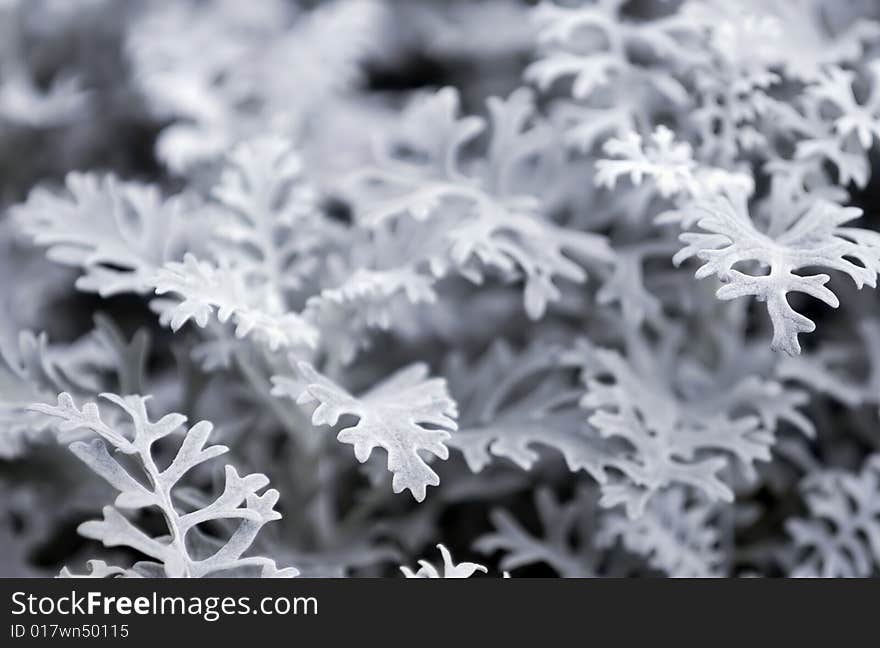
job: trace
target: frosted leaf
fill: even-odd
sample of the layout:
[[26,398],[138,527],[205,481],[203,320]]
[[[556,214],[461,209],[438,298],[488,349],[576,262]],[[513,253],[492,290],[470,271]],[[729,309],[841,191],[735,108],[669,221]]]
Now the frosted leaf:
[[[399,292],[404,293],[409,301],[413,303],[436,301],[436,295],[429,279],[414,272],[401,269],[386,271],[375,271],[358,269],[342,285],[322,291],[307,307],[307,313],[312,309],[320,310],[322,304],[329,302],[339,305],[347,305],[360,314],[370,310],[372,301],[381,308],[390,296]],[[368,325],[387,329],[390,325],[390,314],[379,312],[374,315],[367,313]]]
[[[810,436],[814,431],[811,422],[797,409],[806,402],[806,394],[734,367],[703,367],[672,347],[634,353],[630,362],[615,352],[584,343],[568,350],[538,346],[518,358],[498,346],[476,365],[457,368],[451,377],[464,408],[459,431],[449,444],[462,452],[471,470],[479,473],[498,456],[512,461],[527,471],[540,459],[539,448],[559,450],[571,471],[584,470],[600,484],[603,506],[624,504],[630,517],[638,517],[653,494],[677,482],[704,489],[711,497],[729,500],[733,493],[719,475],[731,456],[748,477],[754,478],[754,462],[769,459],[775,431],[782,421]],[[570,371],[582,367],[587,394],[572,387]]]
[[613,188],[621,176],[628,176],[634,185],[641,185],[645,178],[651,178],[659,194],[664,198],[679,197],[698,197],[720,193],[731,194],[740,193],[751,194],[754,189],[754,181],[749,174],[700,165],[694,160],[692,148],[685,142],[677,142],[672,131],[661,125],[653,132],[648,143],[644,143],[638,134],[631,132],[623,137],[610,139],[602,146],[605,154],[619,159],[602,159],[597,161],[595,181],[598,186]]
[[875,61],[869,67],[872,80],[872,88],[870,94],[863,103],[857,101],[852,87],[855,79],[855,74],[835,66],[828,66],[824,74],[817,83],[808,87],[806,92],[813,99],[833,107],[836,112],[833,122],[836,134],[841,138],[854,137],[865,151],[872,148],[875,138],[880,138],[880,65]]
[[564,131],[563,140],[566,145],[583,153],[590,153],[605,137],[612,136],[624,137],[638,129],[637,121],[632,114],[616,106],[608,107],[597,107],[583,106],[573,102],[558,101],[550,106],[551,119]]
[[611,77],[625,67],[625,63],[621,62],[619,58],[608,55],[579,56],[568,53],[560,53],[532,64],[527,71],[527,79],[535,83],[539,89],[546,91],[558,80],[567,77],[573,77],[572,96],[578,99],[588,98],[596,89],[609,83]]
[[[785,231],[772,238],[758,230],[748,214],[745,196],[739,196],[733,200],[723,197],[699,201],[685,211],[685,225],[694,221],[703,232],[682,234],[679,239],[687,245],[672,258],[677,265],[694,255],[704,262],[694,275],[699,279],[715,275],[724,285],[715,293],[719,299],[726,300],[744,296],[753,296],[765,303],[773,326],[772,348],[794,355],[800,352],[797,334],[815,330],[814,322],[792,309],[786,295],[791,292],[805,293],[835,308],[840,304],[834,293],[824,286],[831,278],[825,274],[798,276],[797,270],[816,266],[837,270],[850,276],[857,288],[867,285],[874,288],[880,264],[880,234],[867,230],[842,226],[861,215],[861,210],[818,201],[798,216]],[[747,261],[767,272],[750,274],[735,268]]]
[[161,132],[157,144],[157,156],[175,172],[185,172],[222,156],[230,147],[255,135],[269,133],[294,136],[307,131],[328,104],[353,91],[360,80],[365,57],[381,42],[386,16],[383,4],[370,0],[335,0],[309,10],[278,0],[268,0],[257,7],[242,8],[239,3],[227,0],[148,5],[131,27],[126,44],[135,77],[155,115],[175,120]]
[[182,263],[168,263],[151,278],[157,294],[175,293],[183,300],[178,303],[164,304],[160,303],[162,323],[176,331],[191,319],[199,326],[204,328],[215,314],[218,321],[225,323],[231,319],[234,323],[236,336],[240,338],[253,334],[272,350],[297,346],[308,346],[313,347],[317,344],[318,334],[314,327],[297,314],[283,311],[279,308],[272,312],[259,308],[265,302],[259,290],[251,290],[246,286],[244,273],[230,266],[217,267],[205,261],[199,261],[191,254],[187,253]]
[[636,325],[646,322],[661,324],[663,319],[663,309],[661,300],[645,282],[644,266],[647,258],[660,255],[667,256],[672,250],[666,242],[659,242],[616,248],[616,259],[608,278],[604,280],[596,296],[597,303],[603,306],[618,304],[622,313],[624,321]]
[[[480,118],[458,116],[459,95],[453,88],[444,88],[435,94],[418,98],[405,113],[398,133],[388,141],[376,167],[357,172],[350,179],[348,192],[355,204],[358,222],[374,231],[398,225],[408,219],[422,224],[424,243],[420,246],[411,246],[401,263],[441,277],[457,273],[478,284],[489,270],[507,280],[524,279],[524,302],[527,313],[534,319],[542,317],[548,304],[561,298],[554,281],[558,278],[582,283],[587,277],[578,260],[606,263],[614,257],[603,236],[561,228],[543,217],[536,194],[552,180],[558,152],[550,129],[536,120],[532,94],[522,89],[505,100],[491,97],[488,103],[493,130],[484,156],[467,164],[462,159],[462,148],[483,132],[485,125]],[[383,237],[381,242],[394,246],[396,241]],[[404,236],[413,229],[404,225]]]
[[729,166],[745,155],[759,154],[770,147],[766,120],[772,108],[780,104],[771,89],[783,80],[779,70],[783,62],[784,39],[781,35],[786,32],[787,24],[780,16],[775,15],[768,3],[730,3],[710,1],[686,3],[679,17],[704,34],[706,49],[700,64],[694,66],[692,94],[698,104],[687,120],[696,127],[700,143],[698,150],[701,158],[720,162],[722,166]]
[[[71,345],[51,347],[45,334],[35,335],[28,331],[22,331],[16,336],[0,330],[0,456],[10,458],[21,454],[29,441],[37,438],[52,427],[52,418],[27,408],[34,402],[53,403],[60,391],[69,391],[79,394],[90,393],[104,385],[102,373],[114,370],[120,377],[120,382],[130,382],[128,376],[133,374],[129,361],[115,354],[132,353],[130,363],[136,363],[143,359],[143,336],[137,334],[131,343],[127,342],[109,320],[98,317],[96,330]],[[63,434],[59,440],[66,443],[78,436]],[[117,336],[110,341],[111,334]]]
[[144,388],[146,368],[150,346],[150,335],[143,329],[139,329],[128,341],[120,328],[109,317],[99,314],[94,317],[95,329],[91,339],[95,348],[89,349],[82,360],[86,363],[100,362],[102,356],[110,360],[109,364],[116,369],[118,376],[119,393],[126,395],[146,392]]
[[0,457],[9,458],[22,454],[28,440],[37,436],[51,426],[51,420],[39,413],[26,410],[27,406],[36,401],[52,401],[64,379],[48,358],[46,335],[38,337],[29,332],[21,332],[16,339],[12,336],[0,335]]
[[829,114],[839,114],[839,110],[832,107],[816,92],[810,93],[811,85],[794,108],[786,104],[774,106],[773,120],[794,148],[793,160],[771,159],[764,169],[771,175],[770,216],[772,234],[784,229],[775,225],[781,217],[790,217],[783,224],[787,225],[794,213],[818,199],[843,204],[850,198],[846,189],[851,183],[861,188],[866,187],[871,175],[871,166],[868,154],[872,139],[867,140],[866,149],[859,141],[859,137],[850,132],[839,130]]
[[313,321],[298,312],[308,295],[323,280],[317,275],[325,268],[331,253],[342,240],[343,229],[329,220],[318,208],[316,192],[304,174],[302,160],[286,138],[266,136],[244,141],[230,151],[219,179],[211,190],[212,200],[205,209],[205,225],[214,229],[201,257],[186,253],[182,262],[166,263],[151,279],[158,295],[175,294],[178,300],[156,300],[152,307],[160,312],[162,322],[177,330],[192,318],[203,329],[214,316],[222,323],[232,320],[237,338],[243,338],[251,335],[271,351],[296,347],[316,347],[318,343],[317,321]]
[[634,185],[640,185],[645,177],[653,177],[660,195],[666,198],[678,194],[694,194],[699,191],[693,173],[696,166],[691,147],[686,143],[675,142],[673,132],[664,126],[659,126],[651,136],[650,143],[643,147],[642,139],[637,133],[631,132],[619,139],[615,138],[609,139],[602,148],[606,154],[620,159],[603,159],[596,162],[597,173],[595,179],[596,185],[613,188],[620,176],[628,175]]
[[[364,209],[362,218],[369,223],[375,223],[395,215],[400,211],[408,211],[418,219],[426,218],[445,194],[468,196],[469,185],[456,186],[455,182],[466,180],[460,169],[463,147],[486,129],[484,118],[473,116],[460,117],[460,98],[456,89],[448,87],[435,92],[417,95],[401,114],[400,125],[379,144],[377,152],[379,166],[389,165],[406,174],[399,182],[414,185],[417,179],[425,181],[433,179],[453,182],[430,184],[424,187],[405,187],[412,191],[395,200],[384,200]],[[394,180],[393,176],[383,181],[387,184]],[[430,123],[431,129],[425,128]]]
[[304,388],[289,379],[275,378],[274,394],[296,398],[301,405],[317,405],[311,417],[315,425],[336,425],[341,416],[349,414],[360,418],[356,425],[342,428],[336,437],[339,441],[353,445],[356,458],[362,463],[366,462],[375,447],[382,447],[387,453],[387,467],[393,473],[392,488],[396,494],[408,488],[419,503],[425,499],[427,486],[439,485],[439,477],[419,454],[424,451],[444,460],[448,458],[448,450],[444,443],[456,428],[457,406],[447,393],[444,379],[428,378],[428,368],[422,364],[416,364],[398,371],[358,397],[353,396],[307,363],[298,363],[305,384]]
[[628,551],[646,559],[650,566],[672,577],[689,578],[719,577],[724,575],[724,559],[717,522],[718,507],[704,499],[689,495],[685,488],[671,488],[651,500],[643,516],[635,520],[630,519],[620,511],[610,511],[602,515],[597,540],[599,547],[608,548],[619,542]]
[[[806,401],[804,394],[755,375],[732,375],[729,379],[713,381],[703,385],[685,378],[695,371],[681,354],[680,342],[672,335],[656,348],[648,348],[633,338],[627,358],[610,349],[596,349],[585,366],[584,377],[586,392],[579,403],[590,412],[588,420],[602,438],[625,443],[628,448],[617,453],[606,463],[624,478],[601,483],[603,507],[625,506],[629,518],[640,518],[652,496],[668,486],[687,485],[701,491],[711,500],[733,501],[733,491],[722,476],[727,466],[736,465],[749,477],[754,478],[754,462],[769,460],[776,429],[784,421],[810,434],[813,427],[797,409]],[[725,368],[706,368],[720,378]]]
[[538,402],[540,395],[551,401],[549,395],[536,392],[535,398],[526,400],[501,413],[491,422],[466,426],[450,441],[450,445],[462,452],[472,472],[480,472],[497,457],[508,459],[521,468],[527,470],[532,469],[539,459],[538,448],[551,448],[561,453],[572,473],[583,469],[601,482],[606,481],[605,468],[614,462],[615,453],[612,445],[603,442],[583,418],[583,414],[571,409],[566,409],[561,412],[545,411],[547,404]]
[[486,554],[502,551],[504,555],[499,563],[503,570],[513,570],[526,566],[543,563],[549,565],[561,576],[567,578],[587,578],[597,576],[599,557],[592,543],[595,508],[595,499],[585,490],[579,490],[573,499],[561,504],[549,489],[541,488],[535,492],[535,506],[544,536],[535,536],[528,531],[507,511],[494,509],[490,517],[496,530],[479,538],[475,544],[476,549]]
[[437,547],[440,551],[443,559],[443,570],[442,575],[437,568],[426,560],[419,560],[420,568],[415,572],[407,566],[401,566],[400,568],[406,578],[441,578],[454,579],[469,578],[477,572],[487,573],[488,569],[484,566],[476,563],[466,562],[455,564],[448,549],[442,544],[438,544]]
[[808,517],[788,520],[786,527],[798,551],[797,562],[791,575],[802,577],[868,577],[880,570],[880,455],[874,454],[867,458],[859,474],[837,470],[827,470],[808,476],[802,485],[808,511]]
[[274,291],[278,299],[282,299],[287,291],[299,289],[319,265],[316,257],[327,238],[329,226],[318,208],[316,192],[303,175],[303,163],[288,140],[278,137],[263,137],[243,142],[234,148],[228,156],[219,181],[210,194],[218,202],[217,256],[235,262],[237,271],[243,274],[247,285]]
[[176,237],[181,232],[181,204],[178,198],[164,201],[156,188],[118,180],[112,176],[99,177],[95,175],[72,172],[65,179],[66,192],[62,194],[54,194],[45,189],[34,189],[26,202],[12,209],[12,216],[19,228],[37,244],[48,248],[48,257],[61,264],[79,267],[83,273],[77,281],[77,287],[84,291],[97,292],[104,297],[126,292],[147,293],[150,289],[150,279],[158,267],[171,258],[179,241]]
[[[829,64],[856,61],[862,56],[866,42],[877,41],[878,27],[876,22],[860,18],[845,26],[834,26],[825,3],[803,0],[767,3],[760,0],[732,4],[721,1],[706,3],[689,3],[687,10],[690,15],[702,14],[702,20],[727,35],[718,34],[716,42],[725,41],[724,51],[739,52],[739,56],[748,51],[757,49],[768,54],[767,58],[783,68],[787,76],[797,81],[810,82],[819,77]],[[765,30],[784,34],[784,38],[762,38],[759,30],[752,26],[758,45],[751,39],[737,38],[744,31],[731,29],[731,23],[765,24]],[[727,13],[732,8],[740,8],[740,19],[736,21],[736,13],[723,22],[718,20],[719,10]]]
[[[771,174],[770,195],[761,203],[766,213],[769,223],[767,232],[772,235],[782,231],[787,227],[794,216],[816,199],[842,204],[848,200],[848,194],[846,190],[830,182],[823,153],[815,154],[811,153],[803,157],[796,156],[793,160],[774,159],[765,164],[765,170]],[[852,178],[841,177],[841,181],[849,183]],[[798,151],[805,142],[801,140],[798,144]],[[857,157],[864,162],[864,153]],[[867,179],[867,167],[863,175]]]
[[[540,458],[539,449],[552,449],[561,453],[572,473],[583,469],[601,483],[607,480],[605,469],[616,457],[614,444],[603,441],[585,419],[582,410],[576,405],[581,392],[571,388],[570,378],[558,373],[577,365],[567,358],[561,349],[538,344],[516,357],[505,344],[495,344],[475,365],[454,367],[450,383],[458,386],[454,395],[460,399],[460,404],[468,404],[459,421],[460,429],[449,441],[450,446],[460,451],[473,472],[479,473],[497,458],[508,459],[524,470],[531,470]],[[525,385],[530,389],[519,395]]]
[[562,119],[566,142],[586,153],[605,135],[625,136],[631,131],[646,132],[669,110],[683,110],[691,101],[690,93],[676,73],[705,61],[697,24],[674,13],[646,16],[635,20],[627,15],[626,3],[619,0],[601,0],[569,6],[545,0],[533,11],[538,30],[538,58],[525,69],[525,79],[544,91],[570,80],[573,103],[551,106],[551,112]]
[[389,270],[371,270],[360,268],[353,271],[341,284],[325,289],[307,300],[303,317],[322,333],[325,339],[335,340],[332,347],[326,350],[347,364],[354,359],[358,351],[370,345],[369,331],[377,329],[386,331],[402,325],[401,318],[407,305],[436,303],[437,299],[433,278],[406,267]]
[[[880,323],[874,286],[880,265],[880,233],[871,213],[880,136],[880,3],[873,0],[498,0],[437,2],[394,0],[191,0],[114,3],[109,0],[0,0],[0,210],[30,194],[0,225],[0,548],[0,573],[41,576],[56,557],[64,577],[118,577],[290,575],[276,565],[294,564],[307,577],[375,577],[404,564],[410,576],[481,575],[476,562],[459,565],[438,541],[496,551],[480,563],[492,574],[503,560],[526,575],[605,576],[877,575],[873,458],[880,405]],[[208,438],[234,449],[236,466],[272,477],[224,471]],[[153,407],[217,425],[146,416]],[[70,543],[70,523],[95,518],[80,529],[92,539]],[[156,438],[143,453],[140,436]]]
[[[805,161],[809,162],[815,160],[822,162],[828,161],[836,168],[839,178],[839,183],[844,186],[852,183],[859,187],[863,187],[867,185],[871,175],[870,163],[863,150],[856,144],[842,140],[836,136],[821,133],[816,136],[806,138],[798,142],[796,146],[795,157],[796,161]],[[843,194],[845,200],[846,194]]]
[[[117,429],[104,422],[95,403],[86,403],[80,410],[69,394],[61,393],[56,406],[33,404],[30,409],[60,420],[58,427],[65,431],[83,429],[95,433],[99,438],[71,443],[71,451],[119,492],[114,505],[103,507],[103,519],[85,522],[78,529],[82,536],[101,541],[106,547],[127,546],[149,557],[150,561],[138,563],[130,570],[139,575],[164,575],[170,577],[203,577],[216,574],[260,575],[264,577],[295,576],[296,569],[277,569],[273,560],[263,557],[242,557],[250,548],[265,523],[281,518],[274,508],[280,494],[274,488],[258,494],[268,483],[266,475],[254,474],[241,477],[231,465],[226,465],[224,490],[214,500],[195,510],[188,510],[176,502],[179,493],[173,491],[193,468],[226,452],[226,446],[206,445],[213,426],[204,420],[186,430],[174,459],[161,469],[156,463],[154,444],[179,430],[187,418],[179,414],[169,414],[156,421],[148,419],[145,397],[102,394],[103,398],[118,407],[132,422]],[[140,528],[122,512],[155,506],[162,514],[169,535],[155,537]],[[197,525],[220,520],[231,524],[233,529],[227,539],[214,546],[203,539]],[[119,452],[131,457],[138,470],[134,474],[108,452],[107,444]],[[118,574],[117,570],[99,562],[90,569],[104,576]]]
[[627,74],[633,65],[629,59],[627,48],[639,46],[647,48],[656,56],[685,62],[694,60],[694,53],[689,50],[682,36],[695,29],[685,21],[680,21],[674,16],[642,21],[629,20],[622,15],[624,0],[598,0],[571,7],[545,0],[534,11],[534,18],[539,30],[538,41],[545,51],[545,55],[526,69],[525,78],[545,90],[558,80],[573,76],[572,96],[578,99],[587,99],[618,76]]
[[[780,133],[794,149],[793,160],[771,159],[764,169],[771,174],[772,190],[774,194],[784,187],[782,210],[788,207],[785,203],[789,196],[802,200],[810,195],[840,203],[848,201],[848,194],[844,188],[851,183],[863,188],[870,178],[871,172],[867,151],[860,144],[857,138],[839,134],[830,115],[839,112],[814,93],[805,92],[794,105],[784,104],[772,104],[769,116]],[[835,175],[829,174],[830,167],[836,171]]]
[[706,2],[688,2],[684,10],[686,17],[708,31],[708,37],[713,51],[717,53],[728,66],[753,73],[771,66],[779,61],[782,46],[778,43],[784,29],[781,19],[772,11],[773,7],[764,7],[748,0],[742,3],[732,4],[710,0]]

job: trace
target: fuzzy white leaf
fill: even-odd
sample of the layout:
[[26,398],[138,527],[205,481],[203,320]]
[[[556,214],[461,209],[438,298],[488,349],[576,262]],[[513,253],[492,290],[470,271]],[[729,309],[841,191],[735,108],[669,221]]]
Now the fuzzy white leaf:
[[[804,268],[819,267],[840,271],[850,276],[858,289],[866,285],[874,288],[880,266],[880,235],[874,231],[842,226],[861,215],[861,209],[842,207],[822,201],[816,202],[803,213],[783,232],[772,238],[757,229],[749,216],[745,195],[732,199],[721,197],[699,201],[685,211],[685,223],[695,222],[703,232],[682,234],[680,240],[687,245],[673,257],[677,265],[694,255],[704,262],[695,275],[699,279],[714,275],[725,284],[715,294],[725,300],[750,295],[765,303],[773,325],[772,348],[794,355],[800,352],[797,334],[815,330],[815,323],[792,308],[787,299],[789,292],[805,293],[835,308],[840,304],[835,294],[824,285],[831,279],[825,274],[801,276],[795,272]],[[768,270],[766,274],[743,272],[735,267],[748,262]]]
[[[339,441],[353,445],[356,458],[362,463],[368,459],[374,448],[381,447],[387,452],[387,467],[393,473],[392,488],[396,494],[408,488],[417,502],[425,499],[427,485],[439,485],[439,478],[419,453],[428,452],[443,460],[448,459],[448,450],[444,443],[450,436],[449,431],[456,429],[457,406],[447,393],[444,379],[429,378],[426,365],[418,364],[400,370],[360,396],[356,398],[306,363],[300,363],[299,368],[306,386],[297,399],[299,403],[317,405],[311,417],[315,425],[336,425],[342,415],[349,414],[360,418],[356,425],[342,428],[337,435]],[[284,383],[276,382],[276,393],[284,394]]]
[[[200,464],[226,452],[227,448],[219,445],[204,447],[213,425],[203,420],[186,431],[174,460],[164,469],[159,468],[154,457],[154,444],[180,429],[187,419],[180,414],[169,414],[154,422],[150,420],[146,410],[146,398],[136,396],[120,397],[109,393],[102,396],[123,411],[132,421],[124,432],[118,432],[103,422],[94,403],[87,403],[80,411],[68,394],[60,394],[57,407],[36,404],[32,408],[61,420],[60,425],[69,428],[88,428],[103,438],[90,442],[75,442],[70,449],[91,468],[120,492],[115,505],[103,507],[103,519],[85,522],[78,528],[81,535],[100,541],[107,547],[126,546],[150,557],[153,561],[137,564],[130,570],[136,575],[164,574],[169,577],[203,577],[215,574],[237,573],[244,576],[256,570],[263,576],[296,576],[295,569],[278,570],[273,560],[263,557],[242,557],[250,548],[263,525],[281,517],[274,509],[279,493],[271,489],[257,495],[269,483],[266,475],[256,474],[240,477],[234,467],[226,465],[225,484],[222,493],[198,509],[186,511],[177,504],[173,492],[184,475]],[[140,528],[118,509],[156,507],[162,514],[169,535],[154,537]],[[197,544],[198,524],[217,520],[235,525],[227,540],[207,549]],[[140,471],[138,478],[108,453],[105,441],[134,459]],[[93,574],[109,576],[119,573],[100,564],[92,567]]]

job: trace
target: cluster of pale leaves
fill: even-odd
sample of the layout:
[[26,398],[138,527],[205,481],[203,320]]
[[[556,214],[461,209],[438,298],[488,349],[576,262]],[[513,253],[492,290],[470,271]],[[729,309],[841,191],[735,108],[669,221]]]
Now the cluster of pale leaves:
[[[0,338],[0,456],[14,463],[39,446],[61,443],[118,493],[100,518],[79,525],[80,535],[103,543],[108,555],[88,563],[88,577],[347,575],[416,554],[442,538],[441,512],[464,500],[490,507],[473,549],[499,558],[499,573],[542,565],[565,578],[657,573],[687,577],[732,575],[743,562],[798,576],[869,576],[880,571],[880,476],[876,428],[880,389],[880,321],[862,296],[836,280],[874,289],[880,269],[880,237],[854,201],[871,183],[871,157],[880,135],[880,24],[848,14],[834,22],[834,2],[655,2],[646,16],[633,16],[623,0],[544,1],[532,10],[500,0],[475,8],[413,8],[413,34],[441,34],[426,47],[438,57],[451,50],[481,59],[527,49],[531,60],[508,91],[450,86],[376,97],[366,88],[367,62],[393,58],[412,45],[395,25],[393,0],[334,0],[309,10],[292,2],[145,2],[132,17],[124,39],[134,90],[161,125],[154,151],[178,188],[91,171],[70,171],[61,185],[42,184],[8,212],[9,239],[32,247],[73,274],[75,289],[111,307],[118,298],[145,304],[143,325],[160,335],[163,373],[151,367],[146,333],[127,338],[107,317],[77,343],[63,346],[6,322]],[[39,89],[28,68],[0,65],[0,120],[43,130],[89,109],[89,94],[68,78]],[[786,530],[744,551],[735,544],[764,512],[755,493],[792,493],[804,514],[765,523]],[[400,568],[407,578],[464,578],[497,571],[473,562],[455,563],[445,544],[437,544],[444,564]],[[0,2],[2,48],[23,48],[26,8]],[[842,404],[856,428],[871,416],[873,448],[841,440],[831,413]],[[499,35],[480,46],[467,37],[474,21],[500,18]],[[538,532],[512,509],[490,505],[515,499],[537,515]],[[231,448],[236,464],[261,470],[249,475],[211,461]],[[842,310],[836,317],[803,301],[801,294]],[[175,412],[213,419],[225,445],[209,445],[214,424]]]

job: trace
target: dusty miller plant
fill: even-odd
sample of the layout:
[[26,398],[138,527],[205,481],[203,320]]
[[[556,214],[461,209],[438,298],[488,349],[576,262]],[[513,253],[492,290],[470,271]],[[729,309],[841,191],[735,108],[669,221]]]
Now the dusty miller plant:
[[820,0],[575,0],[444,2],[421,0],[50,2],[0,1],[0,536],[5,547],[0,576],[174,577],[405,576],[409,578],[667,576],[678,577],[771,576],[880,576],[880,314],[875,289],[880,271],[876,163],[880,138],[880,14],[872,2]]

